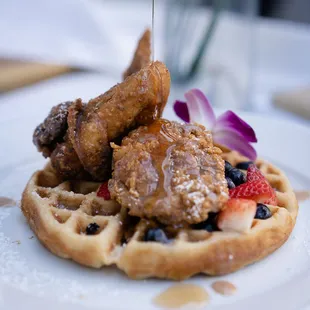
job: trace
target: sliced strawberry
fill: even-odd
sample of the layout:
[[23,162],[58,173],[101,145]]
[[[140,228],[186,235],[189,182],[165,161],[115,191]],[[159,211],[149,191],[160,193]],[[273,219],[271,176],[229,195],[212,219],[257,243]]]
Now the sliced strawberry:
[[253,164],[252,164],[248,167],[247,172],[247,182],[251,182],[259,180],[266,180],[264,176],[258,168]]
[[219,214],[217,220],[217,225],[220,230],[225,231],[247,232],[251,228],[252,224],[256,211],[256,202],[252,200],[237,198],[229,199],[226,205],[223,210]]
[[267,204],[276,206],[277,204],[278,206],[278,203],[275,191],[274,190],[274,195],[268,200],[265,202]]
[[249,182],[245,183],[233,189],[230,189],[229,192],[230,198],[243,198],[253,200],[257,202],[258,203],[267,203],[275,205],[277,205],[277,201],[274,189],[272,188],[266,180],[255,180],[257,181]]
[[108,182],[106,182],[102,184],[99,188],[97,192],[97,196],[105,199],[106,200],[110,200],[111,198],[110,193],[108,187]]

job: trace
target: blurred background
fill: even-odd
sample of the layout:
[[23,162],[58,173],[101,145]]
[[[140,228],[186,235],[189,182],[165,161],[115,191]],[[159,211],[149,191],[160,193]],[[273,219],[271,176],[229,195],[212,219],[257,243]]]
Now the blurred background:
[[[185,91],[192,87],[201,88],[208,96],[214,107],[237,109],[270,114],[310,124],[310,0],[155,0],[155,59],[165,61],[171,72],[173,85],[170,100],[182,99]],[[56,85],[66,87],[66,83],[79,77],[96,75],[98,83],[103,79],[108,78],[116,82],[121,80],[121,75],[130,62],[138,39],[146,27],[151,27],[152,0],[15,0],[6,1],[2,0],[0,4],[0,104],[16,94],[34,91],[41,87],[49,87],[57,93]],[[78,89],[74,91],[76,97],[82,96],[84,91]],[[66,100],[75,98],[62,98]]]

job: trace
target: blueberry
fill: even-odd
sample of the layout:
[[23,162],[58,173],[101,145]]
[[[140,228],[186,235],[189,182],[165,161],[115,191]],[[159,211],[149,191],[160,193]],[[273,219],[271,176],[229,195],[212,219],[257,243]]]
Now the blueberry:
[[225,175],[230,178],[235,185],[236,186],[238,186],[246,182],[246,177],[243,172],[242,173],[239,169],[233,168],[227,173],[229,174]]
[[255,216],[256,219],[261,219],[261,220],[270,218],[272,215],[270,210],[266,205],[259,203],[258,202]]
[[233,169],[232,165],[227,161],[225,161],[225,176],[227,176],[231,169]]
[[92,235],[96,234],[96,233],[100,227],[97,223],[91,223],[87,226],[86,230],[86,234],[88,235]]
[[254,164],[252,161],[248,161],[244,162],[241,162],[236,165],[236,168],[244,170],[247,170],[249,166],[249,165]]
[[216,219],[217,213],[211,212],[208,215],[208,219],[200,223],[196,224],[195,223],[192,227],[195,229],[200,230],[205,230],[209,232],[217,231],[218,229],[216,223]]
[[144,241],[152,241],[164,243],[169,243],[169,239],[167,237],[165,233],[162,229],[158,228],[152,228],[147,231],[145,235]]
[[228,177],[226,177],[227,184],[229,189],[231,189],[235,188],[235,185],[232,180]]

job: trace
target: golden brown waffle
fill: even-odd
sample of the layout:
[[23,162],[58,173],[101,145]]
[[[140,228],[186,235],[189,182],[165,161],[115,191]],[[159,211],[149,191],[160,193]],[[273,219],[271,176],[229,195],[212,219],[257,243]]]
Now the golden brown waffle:
[[[258,160],[257,165],[272,185],[277,191],[279,206],[269,206],[273,216],[265,220],[254,219],[251,230],[247,233],[228,232],[216,231],[211,233],[204,230],[165,228],[171,241],[167,244],[143,241],[147,229],[154,227],[154,223],[148,220],[129,217],[125,209],[121,209],[115,202],[107,201],[97,197],[95,192],[100,184],[80,181],[61,183],[49,165],[43,170],[36,172],[30,180],[23,194],[22,203],[22,210],[34,231],[42,243],[56,255],[66,258],[70,258],[81,264],[98,268],[105,265],[115,264],[126,273],[129,277],[138,279],[152,277],[175,279],[183,279],[199,273],[205,273],[211,275],[218,275],[232,272],[263,258],[277,249],[287,240],[294,226],[298,208],[297,202],[292,189],[285,175],[278,169],[262,160]],[[235,152],[223,153],[224,158],[228,160],[234,165],[244,159]],[[101,225],[97,235],[85,235],[87,225],[94,222]]]
[[[23,194],[21,207],[32,229],[36,234],[39,239],[50,251],[59,256],[65,258],[70,258],[81,264],[97,268],[111,263],[111,252],[116,244],[120,243],[122,228],[120,222],[119,205],[113,201],[105,201],[104,199],[97,197],[95,192],[101,184],[97,183],[78,181],[72,182],[68,181],[61,183],[57,176],[49,163],[44,170],[36,172],[30,180]],[[85,235],[87,225],[94,222],[101,226],[96,235]]]

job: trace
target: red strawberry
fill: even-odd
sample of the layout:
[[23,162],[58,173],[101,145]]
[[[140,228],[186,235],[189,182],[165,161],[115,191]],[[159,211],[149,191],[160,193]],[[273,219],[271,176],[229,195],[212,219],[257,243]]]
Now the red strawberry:
[[252,224],[256,211],[256,202],[252,200],[236,198],[233,198],[228,200],[226,205],[223,210],[221,210],[218,216],[217,221],[217,225],[220,230],[225,231],[247,232],[251,228]]
[[274,194],[270,199],[265,202],[267,204],[276,206],[278,203],[275,191],[273,189]]
[[110,193],[108,187],[108,182],[106,182],[102,184],[99,188],[97,192],[97,196],[102,198],[106,200],[110,200],[111,198]]
[[250,199],[255,201],[258,203],[265,203],[275,205],[277,205],[277,201],[274,189],[272,188],[266,180],[257,180],[255,181],[249,182],[242,184],[237,187],[233,189],[230,189],[229,192],[230,198],[241,198]]
[[258,168],[253,164],[252,164],[248,167],[247,172],[247,182],[251,182],[259,180],[265,180],[265,178],[264,176]]

